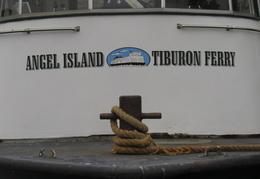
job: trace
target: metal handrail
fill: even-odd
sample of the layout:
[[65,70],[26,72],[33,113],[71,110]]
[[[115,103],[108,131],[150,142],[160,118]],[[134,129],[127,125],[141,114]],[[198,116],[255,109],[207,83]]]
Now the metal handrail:
[[0,31],[0,34],[4,34],[19,33],[25,33],[30,34],[32,32],[41,32],[56,31],[72,31],[79,32],[80,30],[80,26],[75,26],[77,27],[67,28],[57,28],[41,29],[35,29],[27,28],[23,30],[16,30],[4,31]]
[[211,26],[195,25],[187,25],[178,23],[177,25],[177,29],[192,28],[200,28],[215,29],[226,29],[227,31],[232,30],[243,30],[256,32],[260,32],[260,29],[249,28],[245,27],[239,27],[227,25],[228,26]]

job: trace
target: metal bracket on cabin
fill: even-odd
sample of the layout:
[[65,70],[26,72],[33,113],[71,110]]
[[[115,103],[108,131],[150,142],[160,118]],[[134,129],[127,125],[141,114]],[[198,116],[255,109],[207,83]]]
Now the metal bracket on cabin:
[[247,31],[260,32],[260,29],[249,28],[245,27],[237,27],[228,25],[226,26],[212,26],[196,25],[190,25],[182,24],[178,23],[177,25],[177,29],[192,28],[210,29],[224,29],[228,31],[231,30],[243,30]]
[[[54,158],[53,159],[57,157],[56,153],[53,149],[49,150],[51,151],[51,155],[50,158]],[[44,155],[44,153],[45,149],[43,149],[45,148],[41,149],[39,153],[39,157],[43,157]]]
[[32,32],[43,32],[58,31],[70,31],[79,32],[80,30],[80,26],[75,26],[77,27],[60,28],[55,28],[41,29],[37,29],[27,28],[23,30],[16,30],[4,31],[0,31],[0,34],[5,34],[20,33],[25,33],[30,34]]

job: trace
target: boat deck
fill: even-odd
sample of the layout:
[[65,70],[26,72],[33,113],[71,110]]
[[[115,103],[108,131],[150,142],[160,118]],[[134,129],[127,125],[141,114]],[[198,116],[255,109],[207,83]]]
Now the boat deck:
[[[89,140],[79,139],[75,138],[70,140],[34,140],[12,141],[3,141],[0,144],[0,178],[6,179],[15,178],[23,179],[34,178],[40,179],[65,178],[144,178],[206,178],[210,176],[212,178],[232,178],[236,177],[243,178],[251,178],[260,177],[259,169],[260,165],[260,152],[223,152],[225,155],[214,152],[209,152],[207,157],[202,153],[198,153],[185,155],[169,156],[163,154],[157,155],[131,155],[113,154],[111,151],[114,145],[110,137],[103,139],[96,138]],[[230,139],[155,139],[158,144],[164,146],[198,146],[202,145],[206,146],[213,145],[255,145],[260,144],[260,138],[232,138]],[[53,159],[51,150],[55,151],[57,157]],[[39,156],[41,149],[45,149],[42,156]]]

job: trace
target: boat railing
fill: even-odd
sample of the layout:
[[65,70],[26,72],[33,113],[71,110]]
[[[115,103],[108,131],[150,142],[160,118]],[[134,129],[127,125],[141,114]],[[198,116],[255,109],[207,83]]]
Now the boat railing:
[[80,30],[80,26],[75,26],[77,27],[71,27],[55,28],[45,28],[47,29],[43,28],[35,29],[28,28],[21,30],[16,30],[4,31],[0,31],[0,34],[5,34],[20,33],[25,33],[30,34],[32,32],[43,32],[58,31],[72,31],[79,32]]
[[204,29],[224,29],[228,31],[231,30],[240,30],[249,31],[256,32],[260,32],[260,29],[249,28],[245,27],[238,27],[229,25],[223,26],[216,26],[200,25],[194,25],[182,24],[178,23],[177,25],[177,29],[183,29],[188,28],[193,29],[193,28],[197,29],[195,28]]

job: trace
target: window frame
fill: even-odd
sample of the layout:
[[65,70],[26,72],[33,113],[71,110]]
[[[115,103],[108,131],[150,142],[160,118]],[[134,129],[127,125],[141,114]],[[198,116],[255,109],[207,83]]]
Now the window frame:
[[[88,9],[82,10],[70,10],[66,11],[46,12],[42,12],[22,14],[22,0],[18,0],[20,6],[18,14],[5,17],[1,17],[0,13],[0,23],[12,21],[18,21],[27,19],[44,18],[49,18],[73,16],[77,16],[98,15],[116,15],[127,14],[131,15],[131,14],[135,15],[142,14],[159,14],[192,15],[218,16],[241,17],[248,18],[258,20],[260,20],[260,0],[250,0],[253,7],[252,10],[254,14],[239,12],[233,10],[232,0],[228,0],[229,4],[229,10],[223,10],[201,9],[193,9],[171,8],[166,8],[166,0],[161,0],[161,8],[155,8],[133,9],[93,9],[93,0],[88,0]],[[4,0],[0,0],[0,5],[3,4]],[[259,7],[254,7],[257,5]]]

